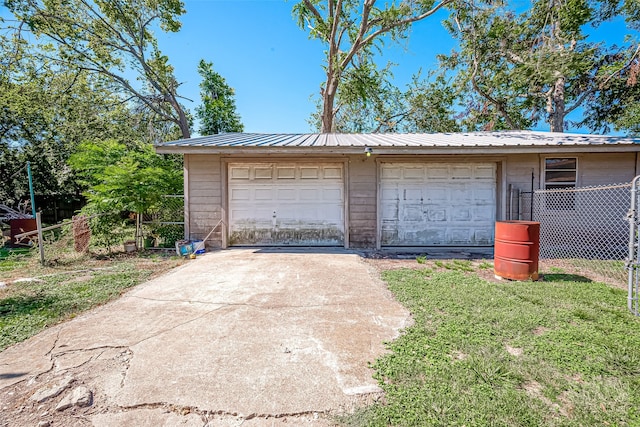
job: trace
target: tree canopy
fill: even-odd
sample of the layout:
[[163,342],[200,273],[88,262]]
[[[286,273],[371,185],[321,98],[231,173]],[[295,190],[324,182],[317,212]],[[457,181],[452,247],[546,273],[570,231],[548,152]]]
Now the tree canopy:
[[452,35],[459,40],[460,47],[450,55],[441,55],[440,60],[444,72],[456,72],[458,89],[467,95],[467,102],[476,105],[470,125],[485,129],[527,129],[541,121],[548,122],[551,131],[562,132],[566,126],[566,116],[583,105],[587,98],[597,91],[600,77],[599,72],[604,64],[602,47],[586,41],[584,27],[595,19],[595,9],[589,0],[536,0],[529,9],[521,13],[508,6],[479,6],[473,4],[458,8],[445,23]]
[[[27,177],[24,167],[29,160],[33,174],[34,189],[37,195],[80,195],[88,184],[79,178],[78,171],[70,166],[70,157],[85,143],[99,144],[103,141],[111,141],[128,146],[149,145],[159,137],[175,136],[175,124],[166,128],[167,120],[156,121],[149,109],[140,109],[119,90],[114,90],[113,81],[106,75],[88,70],[71,61],[60,60],[57,48],[39,43],[24,33],[26,24],[3,21],[0,49],[0,163],[0,199],[3,203],[16,204],[23,199],[28,199]],[[180,173],[182,165],[169,162],[164,165]]]
[[[640,3],[633,0],[534,0],[526,10],[511,3],[488,0],[456,0],[446,4],[451,15],[443,22],[458,45],[451,53],[438,55],[439,67],[427,71],[427,78],[421,78],[419,71],[405,88],[395,86],[390,65],[381,68],[375,55],[382,42],[407,36],[407,25],[386,35],[380,34],[360,50],[355,49],[352,40],[360,34],[363,17],[368,17],[365,2],[360,10],[357,2],[300,2],[293,8],[301,26],[307,25],[311,37],[322,39],[328,47],[325,68],[327,79],[322,87],[320,105],[310,122],[322,131],[364,132],[420,132],[477,130],[528,129],[546,124],[551,131],[561,132],[570,127],[586,127],[595,132],[624,131],[637,132],[640,115],[637,77],[640,73],[640,44],[632,39],[620,47],[606,40],[594,40],[591,29],[619,16],[625,17],[629,30],[640,28]],[[434,2],[427,2],[426,7],[437,7]]]
[[[178,18],[185,12],[182,1],[175,0],[7,0],[6,4],[10,11],[48,46],[39,53],[61,67],[98,74],[111,85],[112,90],[120,93],[153,116],[175,124],[180,130],[183,138],[190,138],[190,119],[180,101],[178,90],[179,85],[174,76],[174,71],[167,56],[162,54],[153,32],[156,27],[164,31],[177,32],[181,25]],[[129,78],[132,72],[136,76],[134,81]]]
[[372,64],[373,51],[382,44],[384,36],[396,41],[406,37],[412,23],[426,19],[455,0],[431,0],[388,2],[383,5],[378,0],[303,0],[294,5],[293,12],[301,29],[309,31],[309,37],[323,42],[327,47],[324,67],[326,78],[321,88],[322,111],[320,115],[320,129],[322,133],[336,132],[334,120],[343,104],[335,105],[336,97],[340,97],[339,92],[347,85],[351,86],[346,91],[363,91],[361,85],[363,77],[371,79],[373,85],[368,86],[364,92],[371,92],[380,80]]
[[208,135],[229,132],[242,132],[244,127],[239,116],[236,111],[234,90],[227,84],[225,79],[218,73],[214,71],[212,63],[201,60],[198,66],[198,72],[202,78],[200,85],[202,104],[196,108],[196,116],[200,122],[200,135]]
[[124,142],[139,137],[133,117],[119,97],[111,93],[102,80],[84,71],[66,68],[32,52],[31,47],[14,32],[4,33],[3,42],[0,46],[0,53],[4,59],[0,64],[2,71],[0,75],[0,178],[4,184],[0,188],[0,200],[11,205],[28,194],[27,176],[22,169],[27,161],[31,161],[36,194],[72,194],[80,191],[73,173],[67,164],[68,157],[84,139],[98,140],[111,137]]
[[88,188],[85,194],[90,204],[94,205],[97,212],[128,211],[142,213],[159,203],[163,195],[181,193],[182,183],[182,170],[174,164],[176,158],[157,155],[150,144],[127,145],[111,140],[97,142],[83,142],[69,160],[70,164]]

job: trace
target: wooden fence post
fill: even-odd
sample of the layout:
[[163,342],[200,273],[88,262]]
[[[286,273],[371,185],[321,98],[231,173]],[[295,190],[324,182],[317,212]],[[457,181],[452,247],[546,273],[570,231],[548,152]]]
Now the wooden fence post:
[[38,243],[40,255],[40,261],[43,266],[45,263],[43,233],[41,219],[41,212],[37,212],[36,215],[36,222],[38,234]]

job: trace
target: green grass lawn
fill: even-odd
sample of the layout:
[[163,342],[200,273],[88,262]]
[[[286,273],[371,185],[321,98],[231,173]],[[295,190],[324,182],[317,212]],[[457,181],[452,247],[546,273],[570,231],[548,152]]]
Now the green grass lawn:
[[10,248],[0,247],[0,259],[5,259],[14,256],[27,255],[31,252],[32,248]]
[[368,426],[640,426],[640,320],[626,311],[626,292],[601,283],[566,280],[572,275],[548,274],[542,282],[520,282],[484,280],[471,270],[471,263],[441,263],[426,269],[385,271],[383,275],[393,293],[412,313],[415,324],[405,330],[402,336],[388,345],[390,352],[374,363],[375,375],[385,393],[384,401],[365,408],[341,420],[344,425]]
[[23,267],[28,263],[25,261],[32,252],[32,249],[28,248],[8,248],[0,247],[0,272],[7,271],[17,268]]
[[[0,260],[0,281],[6,281],[7,285],[0,289],[0,351],[13,344],[29,338],[48,326],[67,320],[82,312],[116,298],[127,289],[144,281],[153,275],[159,274],[182,263],[183,259],[172,256],[163,256],[144,254],[116,254],[106,257],[87,256],[53,266],[40,266],[38,256],[33,254],[29,256],[11,257]],[[37,280],[22,281],[23,277]]]

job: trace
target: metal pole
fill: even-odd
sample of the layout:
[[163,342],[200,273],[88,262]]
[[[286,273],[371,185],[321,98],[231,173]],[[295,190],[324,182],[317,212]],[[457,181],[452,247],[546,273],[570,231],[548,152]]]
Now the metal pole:
[[628,272],[628,308],[633,314],[638,315],[637,304],[637,295],[634,296],[634,282],[638,261],[636,254],[637,254],[637,241],[636,237],[638,216],[637,209],[638,185],[640,178],[640,176],[636,176],[632,182],[631,197],[631,206],[627,217],[629,221],[629,231],[628,254],[627,264]]
[[33,182],[31,169],[29,160],[28,162],[27,160],[27,167],[28,179],[30,195],[31,206],[32,208],[32,214],[34,218],[36,217],[35,196],[34,197]]
[[513,191],[512,184],[509,184],[508,188],[509,196],[509,206],[507,220],[512,220],[513,212]]
[[38,235],[38,243],[40,255],[40,261],[43,266],[45,264],[44,249],[43,234],[41,220],[41,213],[37,211],[36,216],[36,220]]
[[531,178],[531,192],[530,211],[530,221],[534,221],[533,214],[534,192],[534,169],[532,169]]
[[136,214],[136,250],[144,249],[144,242],[142,234],[141,225],[141,214],[137,213]]

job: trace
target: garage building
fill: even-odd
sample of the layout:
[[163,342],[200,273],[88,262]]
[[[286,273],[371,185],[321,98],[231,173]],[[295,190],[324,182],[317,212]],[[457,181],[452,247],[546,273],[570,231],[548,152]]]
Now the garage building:
[[[231,133],[168,142],[155,147],[158,153],[180,153],[184,155],[185,235],[191,241],[209,236],[206,246],[223,248],[234,246],[337,246],[349,248],[400,248],[433,247],[480,248],[493,246],[494,221],[508,219],[513,189],[525,192],[542,188],[565,188],[628,182],[639,174],[640,139],[619,137],[523,131],[435,134],[269,134]],[[569,205],[558,209],[575,209]]]

